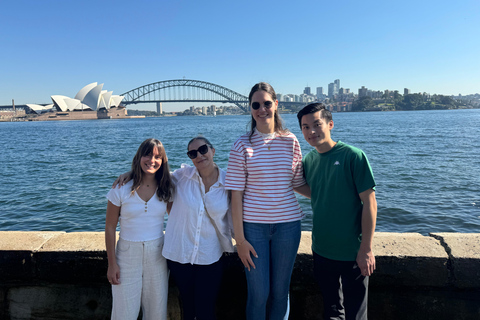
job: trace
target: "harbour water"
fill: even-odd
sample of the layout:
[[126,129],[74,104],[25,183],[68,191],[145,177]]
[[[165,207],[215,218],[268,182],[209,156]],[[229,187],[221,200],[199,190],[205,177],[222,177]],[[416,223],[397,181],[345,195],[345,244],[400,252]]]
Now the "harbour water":
[[[113,181],[119,174],[128,171],[134,154],[140,143],[146,138],[155,137],[164,143],[172,170],[190,161],[186,155],[186,142],[195,135],[202,134],[210,139],[216,149],[215,160],[220,167],[226,169],[230,147],[237,137],[246,131],[250,116],[230,116],[204,117],[196,116],[114,120],[31,122],[0,122],[0,160],[1,166],[0,189],[0,230],[93,231],[101,231],[104,227],[106,200],[105,196]],[[363,149],[370,160],[377,183],[378,218],[376,231],[391,232],[418,232],[425,234],[432,232],[480,232],[480,109],[466,110],[393,112],[334,113],[333,138]],[[295,114],[283,114],[286,125],[299,139],[304,155],[313,149],[304,141]],[[311,230],[311,213],[309,200],[298,196],[306,217],[303,222],[303,230]]]

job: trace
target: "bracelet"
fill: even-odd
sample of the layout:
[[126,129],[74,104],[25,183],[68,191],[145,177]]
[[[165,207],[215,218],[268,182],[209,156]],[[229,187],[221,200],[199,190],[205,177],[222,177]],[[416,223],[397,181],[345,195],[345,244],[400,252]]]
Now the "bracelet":
[[245,244],[246,239],[245,239],[240,243],[236,243],[236,245],[237,247],[243,245],[244,242]]

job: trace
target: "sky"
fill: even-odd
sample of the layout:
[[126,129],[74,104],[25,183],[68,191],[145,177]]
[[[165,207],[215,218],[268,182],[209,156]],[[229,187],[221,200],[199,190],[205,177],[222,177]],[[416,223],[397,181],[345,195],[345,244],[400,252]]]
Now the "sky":
[[[305,87],[323,87],[327,92],[328,84],[339,78],[342,87],[351,89],[355,94],[362,85],[372,90],[402,90],[408,87],[412,93],[422,92],[451,95],[480,93],[480,0],[447,1],[443,0],[363,1],[278,0],[274,1],[165,1],[134,1],[16,0],[0,2],[0,105],[33,103],[51,103],[50,95],[74,96],[82,87],[93,82],[104,83],[104,89],[119,94],[154,82],[184,78],[214,83],[246,95],[254,84],[261,81],[269,82],[279,94],[301,94]],[[186,107],[178,104],[164,104],[164,111],[182,110]],[[155,109],[154,104],[131,106],[135,109]]]

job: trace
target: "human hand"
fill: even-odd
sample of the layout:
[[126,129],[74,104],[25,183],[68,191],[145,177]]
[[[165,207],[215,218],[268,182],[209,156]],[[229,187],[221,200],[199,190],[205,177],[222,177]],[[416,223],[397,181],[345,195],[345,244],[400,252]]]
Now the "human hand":
[[357,256],[356,261],[360,270],[362,275],[365,276],[369,276],[373,274],[373,272],[376,268],[376,264],[375,257],[372,251],[373,250],[362,250],[362,247],[358,252]]
[[121,174],[113,183],[112,186],[112,188],[114,188],[118,186],[119,188],[124,185],[129,181],[131,180],[131,173],[129,170],[129,172]]
[[252,254],[255,258],[259,258],[255,250],[251,244],[246,240],[245,240],[239,244],[235,245],[237,246],[237,253],[243,264],[248,271],[250,271],[250,267],[256,268],[254,263],[252,259]]
[[115,285],[119,285],[120,283],[120,269],[118,265],[119,264],[114,263],[116,264],[112,265],[109,264],[107,272],[107,278],[110,284]]

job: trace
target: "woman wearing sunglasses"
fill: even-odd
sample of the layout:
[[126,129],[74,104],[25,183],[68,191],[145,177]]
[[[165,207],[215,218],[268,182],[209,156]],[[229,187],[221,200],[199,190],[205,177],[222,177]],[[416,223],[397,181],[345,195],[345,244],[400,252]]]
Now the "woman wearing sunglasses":
[[212,145],[206,138],[199,136],[189,141],[187,154],[193,163],[193,167],[184,164],[172,174],[176,189],[165,233],[165,242],[163,254],[166,259],[171,273],[178,287],[182,301],[184,320],[203,319],[215,319],[215,305],[223,272],[222,252],[233,252],[233,247],[231,239],[232,226],[228,193],[224,186],[226,173],[214,163],[215,150]]
[[294,190],[308,197],[310,190],[303,177],[302,158],[300,146],[296,137],[283,127],[278,111],[278,102],[274,89],[267,83],[262,82],[253,86],[249,95],[249,101],[251,109],[251,131],[237,139],[230,151],[225,188],[232,191],[232,211],[234,231],[238,255],[246,269],[248,294],[246,315],[248,320],[257,319],[265,320],[268,313],[270,319],[281,319],[288,318],[288,295],[291,275],[301,236],[301,227],[300,222],[304,215],[296,199]]

